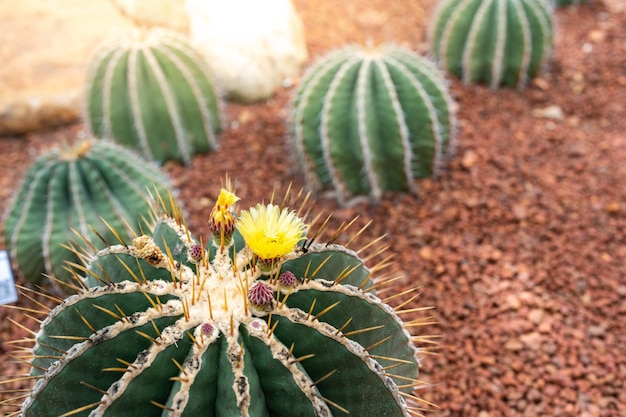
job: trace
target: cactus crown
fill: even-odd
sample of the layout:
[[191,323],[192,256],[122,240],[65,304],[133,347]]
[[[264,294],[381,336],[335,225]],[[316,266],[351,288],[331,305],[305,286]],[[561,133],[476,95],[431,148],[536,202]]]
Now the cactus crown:
[[217,134],[221,128],[220,111],[220,100],[204,60],[182,36],[160,29],[133,32],[129,37],[114,40],[103,44],[93,58],[87,79],[85,116],[89,127],[95,136],[109,138],[139,151],[147,158],[161,162],[176,160],[189,165],[194,154],[209,152],[217,147]]
[[415,190],[414,178],[426,177],[437,173],[445,156],[450,154],[454,128],[454,118],[451,99],[445,82],[434,65],[411,52],[395,46],[388,45],[375,48],[348,47],[325,56],[305,74],[295,95],[292,118],[293,143],[300,163],[306,175],[307,184],[314,189],[333,189],[339,201],[344,204],[356,196],[367,196],[374,201],[380,200],[383,191]]
[[61,285],[71,279],[72,275],[66,268],[66,262],[79,262],[79,257],[66,247],[72,245],[77,233],[99,248],[104,247],[104,241],[116,241],[108,226],[118,229],[120,234],[128,237],[132,230],[149,225],[145,218],[152,212],[149,201],[151,192],[167,193],[169,181],[157,167],[143,160],[133,152],[109,141],[84,140],[71,147],[55,149],[40,157],[29,167],[24,181],[10,207],[5,223],[5,237],[11,257],[26,278],[34,283],[41,283],[45,275],[56,277],[52,285]]
[[88,140],[80,142],[74,146],[66,147],[59,150],[59,160],[69,162],[79,160],[88,156],[91,151],[92,153],[93,146],[93,142]]
[[[197,415],[286,416],[414,416],[421,408],[413,391],[419,383],[417,350],[399,315],[405,311],[396,311],[374,294],[385,283],[373,279],[387,262],[368,269],[356,252],[332,242],[318,244],[303,218],[283,204],[261,205],[236,217],[234,228],[218,220],[235,213],[227,191],[223,191],[211,216],[217,227],[206,244],[194,238],[172,199],[160,199],[157,218],[149,233],[107,248],[90,257],[87,267],[76,275],[79,293],[70,297],[48,313],[37,335],[31,358],[32,376],[37,381],[21,406],[19,416],[193,416]],[[425,324],[419,318],[408,325]]]
[[435,9],[428,32],[431,53],[448,71],[462,78],[464,83],[487,83],[494,89],[502,85],[521,88],[542,69],[550,54],[553,40],[553,20],[552,11],[547,0],[441,0]]

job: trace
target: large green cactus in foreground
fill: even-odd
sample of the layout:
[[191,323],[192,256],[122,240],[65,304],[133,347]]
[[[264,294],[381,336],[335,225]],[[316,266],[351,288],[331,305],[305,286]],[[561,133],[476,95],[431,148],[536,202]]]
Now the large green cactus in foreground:
[[554,34],[552,8],[547,0],[440,0],[434,12],[428,32],[431,52],[444,68],[461,78],[464,83],[484,83],[495,89],[502,85],[521,88],[542,69],[551,53]]
[[85,237],[95,246],[104,247],[102,240],[113,242],[117,240],[106,223],[119,230],[122,235],[129,236],[132,230],[148,225],[144,219],[152,213],[149,198],[151,192],[163,193],[169,190],[167,178],[157,167],[141,158],[133,152],[109,141],[95,140],[84,140],[71,147],[60,147],[44,154],[29,167],[24,180],[10,207],[5,223],[5,238],[12,259],[27,279],[36,283],[42,283],[45,274],[56,277],[55,283],[70,281],[72,276],[65,268],[66,262],[79,262],[78,256],[67,248],[77,237],[73,230]]
[[190,165],[193,155],[211,151],[217,148],[217,134],[221,129],[220,110],[220,100],[203,58],[189,44],[183,37],[160,29],[139,32],[105,43],[94,56],[87,79],[86,115],[87,123],[95,136],[109,138],[139,151],[148,159],[160,162],[176,160]]
[[208,222],[213,233],[206,247],[192,236],[176,208],[169,210],[173,217],[161,213],[150,233],[104,249],[92,257],[81,279],[83,291],[66,299],[49,313],[36,337],[31,366],[36,383],[21,406],[20,417],[71,416],[273,416],[331,416],[388,417],[417,415],[422,408],[413,392],[418,382],[417,350],[397,312],[374,295],[373,269],[369,269],[354,251],[333,243],[319,244],[306,237],[308,227],[293,211],[271,204],[254,206],[235,217],[232,207],[238,197],[223,189]]
[[310,188],[332,189],[340,202],[347,203],[359,196],[367,196],[374,201],[379,200],[384,191],[415,190],[414,178],[428,177],[437,172],[443,163],[444,157],[450,153],[454,122],[452,103],[444,79],[433,64],[409,51],[395,46],[385,46],[377,48],[351,47],[330,53],[308,71],[297,90],[293,106],[292,125],[294,147]]

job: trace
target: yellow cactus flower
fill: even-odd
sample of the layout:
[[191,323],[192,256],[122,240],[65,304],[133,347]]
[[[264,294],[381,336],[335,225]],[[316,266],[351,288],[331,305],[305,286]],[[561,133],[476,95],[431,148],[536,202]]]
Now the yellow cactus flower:
[[228,207],[230,207],[239,200],[239,197],[238,197],[233,193],[223,188],[221,188],[220,193],[216,202],[216,205]]
[[296,245],[302,238],[306,226],[294,212],[271,204],[267,205],[258,204],[247,211],[243,209],[236,223],[236,227],[243,237],[246,244],[254,254],[263,260],[270,260],[279,258],[293,251]]
[[234,193],[222,188],[215,204],[211,212],[208,224],[211,231],[213,233],[214,241],[223,247],[230,244],[232,235],[235,227],[235,220],[232,207],[239,199]]

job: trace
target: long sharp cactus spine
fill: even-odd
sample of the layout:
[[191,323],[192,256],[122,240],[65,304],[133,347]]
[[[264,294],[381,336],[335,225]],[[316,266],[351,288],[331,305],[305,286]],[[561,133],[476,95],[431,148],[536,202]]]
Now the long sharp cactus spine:
[[365,195],[377,202],[384,191],[415,190],[414,178],[423,178],[437,173],[445,156],[450,153],[454,127],[452,104],[445,82],[433,64],[399,47],[387,46],[374,49],[352,47],[337,51],[325,57],[304,76],[294,99],[292,122],[294,146],[309,186],[320,189],[333,189],[341,203],[347,203],[350,199]]
[[94,57],[87,80],[86,119],[95,136],[113,139],[125,145],[138,150],[147,158],[161,162],[176,160],[189,164],[194,154],[209,152],[217,148],[217,134],[221,127],[219,98],[212,80],[200,55],[180,36],[161,30],[154,30],[138,33],[133,37],[115,40],[103,45]]
[[[149,235],[137,236],[131,244],[110,246],[92,257],[84,282],[88,289],[70,297],[53,309],[42,323],[33,349],[31,374],[37,381],[20,409],[20,416],[194,416],[198,415],[285,416],[325,416],[356,415],[364,417],[397,416],[409,417],[418,414],[414,389],[418,384],[418,351],[397,312],[374,295],[373,269],[367,268],[355,252],[337,244],[318,244],[305,237],[308,229],[296,213],[274,205],[259,205],[240,214],[233,232],[229,227],[235,195],[223,191],[213,212],[211,248],[205,248],[191,235],[182,218],[160,214]],[[260,263],[272,259],[270,268],[260,268]]]
[[72,274],[64,268],[66,262],[80,263],[79,257],[67,249],[77,238],[72,229],[84,236],[94,245],[102,247],[101,239],[113,242],[117,240],[107,225],[119,230],[122,236],[132,236],[132,231],[149,225],[143,218],[151,213],[149,199],[151,192],[163,193],[167,191],[169,182],[157,167],[143,160],[133,152],[108,141],[85,140],[70,148],[53,150],[36,160],[29,169],[25,179],[9,210],[5,224],[5,237],[11,256],[27,279],[36,283],[42,282],[44,273],[64,282],[73,282]]
[[553,22],[552,9],[547,0],[441,0],[435,10],[428,32],[431,52],[444,68],[463,79],[463,83],[485,83],[494,89],[502,85],[521,88],[544,67],[551,52],[553,40]]

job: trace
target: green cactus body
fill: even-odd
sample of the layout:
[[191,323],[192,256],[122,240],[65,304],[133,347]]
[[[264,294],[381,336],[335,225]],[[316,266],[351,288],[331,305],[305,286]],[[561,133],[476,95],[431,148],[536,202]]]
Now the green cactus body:
[[553,22],[552,9],[547,0],[442,0],[435,10],[428,33],[431,52],[444,68],[461,78],[464,83],[484,83],[495,89],[502,85],[521,88],[542,69],[551,52],[553,40]]
[[92,141],[86,140],[69,149],[58,149],[45,154],[34,162],[28,170],[23,184],[12,202],[5,223],[5,237],[11,257],[28,280],[41,284],[45,273],[63,282],[72,282],[72,274],[65,269],[65,262],[79,262],[77,255],[67,248],[77,237],[72,228],[97,246],[103,247],[102,239],[110,242],[118,241],[107,225],[121,231],[123,236],[132,236],[131,231],[148,225],[143,218],[151,213],[149,198],[151,192],[166,193],[168,181],[157,167],[143,160],[133,152],[109,141]]
[[[31,371],[38,380],[21,408],[21,416],[214,416],[336,416],[348,414],[362,417],[413,416],[411,404],[418,374],[417,350],[397,312],[374,295],[372,273],[355,252],[337,244],[318,244],[302,238],[288,253],[282,253],[270,272],[262,272],[249,241],[236,229],[230,246],[215,245],[211,251],[202,248],[180,219],[161,215],[148,235],[139,236],[129,245],[113,245],[92,256],[83,292],[71,296],[50,312],[36,338]],[[270,231],[272,239],[281,239],[281,227],[297,218],[292,214]]]
[[175,34],[156,29],[136,34],[132,37],[119,39],[103,45],[93,59],[87,80],[86,115],[87,124],[96,137],[111,138],[124,145],[139,150],[147,159],[163,162],[174,159],[190,165],[193,155],[214,150],[217,146],[217,134],[221,127],[219,98],[204,61],[185,39]]
[[375,49],[348,48],[331,53],[310,69],[303,78],[294,98],[292,125],[294,146],[300,163],[304,169],[308,185],[318,189],[333,189],[339,201],[345,203],[352,197],[365,195],[377,202],[384,191],[415,190],[414,178],[428,177],[438,171],[444,157],[449,153],[454,124],[453,110],[445,82],[433,64],[399,47],[387,46]]

